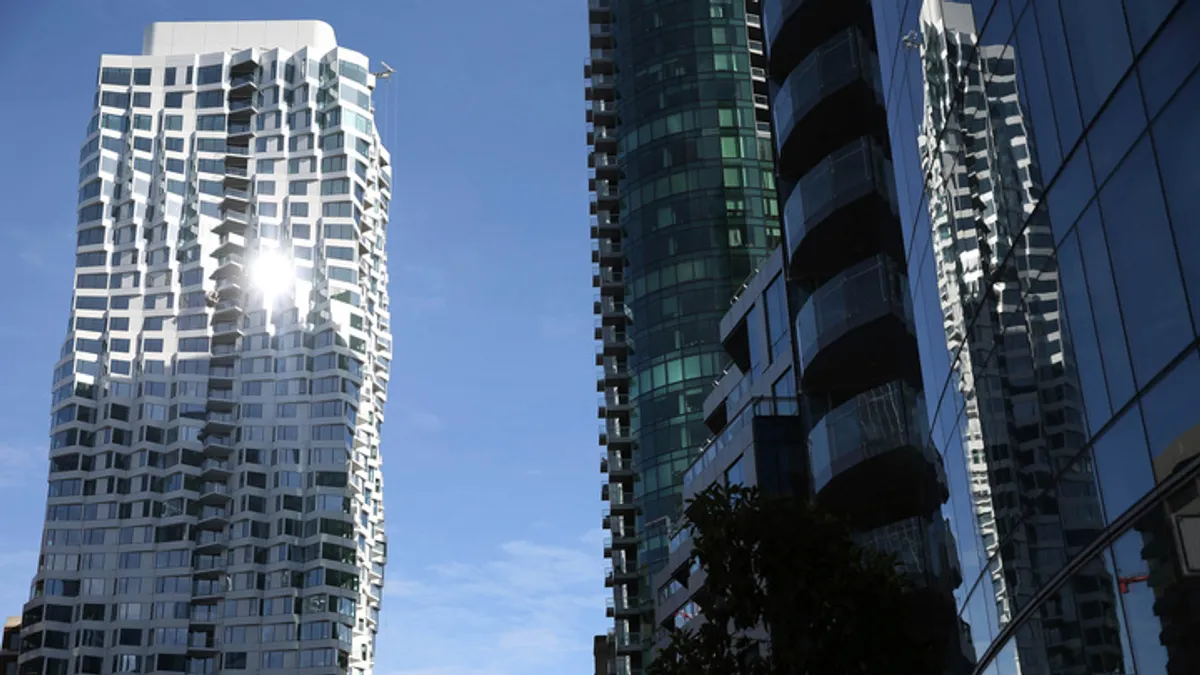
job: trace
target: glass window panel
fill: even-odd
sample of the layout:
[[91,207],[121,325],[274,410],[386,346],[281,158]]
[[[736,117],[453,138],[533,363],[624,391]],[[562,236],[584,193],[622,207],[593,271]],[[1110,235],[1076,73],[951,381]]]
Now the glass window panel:
[[[1119,409],[1134,393],[1133,380],[1125,337],[1108,255],[1108,248],[1100,221],[1099,210],[1094,203],[1080,220],[1077,230],[1087,287],[1091,302],[1091,309],[1103,363],[1109,398],[1113,409]],[[1102,422],[1093,420],[1093,424],[1099,426]]]
[[1124,0],[1125,12],[1135,52],[1140,50],[1158,28],[1162,21],[1176,4],[1178,0]]
[[[1200,265],[1197,260],[1200,256],[1200,163],[1200,123],[1196,120],[1200,107],[1200,74],[1193,76],[1155,123],[1152,131],[1169,212],[1178,250],[1183,258],[1183,274],[1195,319],[1200,322]],[[1192,2],[1192,6],[1200,6],[1200,2]],[[1193,38],[1193,42],[1200,44],[1200,40]]]
[[[1182,670],[1167,670],[1168,654],[1159,636],[1165,636],[1163,619],[1155,610],[1156,596],[1177,590],[1173,570],[1177,548],[1171,533],[1171,525],[1162,510],[1157,509],[1148,516],[1142,519],[1129,531],[1115,541],[1111,549],[1116,569],[1119,596],[1124,612],[1130,642],[1138,673],[1151,673],[1186,672]],[[1184,639],[1194,640],[1195,635]]]
[[1185,298],[1171,230],[1168,224],[1154,157],[1148,140],[1144,140],[1131,153],[1099,196],[1136,379],[1139,384],[1144,384],[1157,374],[1194,336]]
[[1140,88],[1136,77],[1131,77],[1126,80],[1089,131],[1087,137],[1095,176],[1097,184],[1103,184],[1118,164],[1129,148],[1142,133],[1147,125]]
[[1046,195],[1051,223],[1055,241],[1059,241],[1073,224],[1085,206],[1095,193],[1095,189],[1089,155],[1086,145],[1080,145],[1067,162]]
[[1039,40],[1044,60],[1058,129],[1060,145],[1064,153],[1070,149],[1081,133],[1080,111],[1075,89],[1058,2],[1033,2],[1032,7],[1036,17]]
[[1077,240],[1076,233],[1072,233],[1060,246],[1058,254],[1062,300],[1061,311],[1064,317],[1069,345],[1068,356],[1073,356],[1078,372],[1086,411],[1089,430],[1093,432],[1108,421],[1112,413],[1106,387],[1101,357]]
[[1152,456],[1156,458],[1187,431],[1200,425],[1200,411],[1196,399],[1200,392],[1200,357],[1194,352],[1189,355],[1143,396],[1141,403]]
[[1155,485],[1139,408],[1135,406],[1129,410],[1095,442],[1093,448],[1107,520],[1111,522],[1122,514]]
[[[1166,25],[1139,61],[1138,68],[1145,96],[1148,113],[1153,117],[1162,107],[1200,61],[1200,40],[1195,39],[1200,30],[1200,3],[1193,1],[1184,3]],[[1144,0],[1126,0],[1131,4],[1141,4]]]
[[1061,164],[1062,156],[1050,93],[1050,85],[1043,60],[1041,44],[1035,12],[1027,8],[1017,27],[1015,40],[1016,44],[1017,76],[1023,112],[1029,125],[1030,148],[1041,168],[1042,175],[1047,178],[1054,176]]
[[1090,120],[1112,92],[1133,61],[1121,0],[1060,0],[1074,68],[1076,86],[1084,120]]

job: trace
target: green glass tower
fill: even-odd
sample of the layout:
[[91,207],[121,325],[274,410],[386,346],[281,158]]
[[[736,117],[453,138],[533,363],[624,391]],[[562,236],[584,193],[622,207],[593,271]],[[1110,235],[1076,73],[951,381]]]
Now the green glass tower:
[[758,0],[588,0],[591,53],[586,67],[592,200],[592,223],[600,430],[601,468],[607,475],[601,494],[610,507],[603,524],[612,531],[604,550],[613,563],[606,582],[614,590],[609,612],[616,622],[610,635],[613,673],[639,673],[645,663],[644,649],[655,629],[650,575],[667,559],[671,531],[681,515],[681,474],[709,435],[702,408],[705,398],[730,365],[719,339],[719,323],[736,293],[779,239],[762,28]]

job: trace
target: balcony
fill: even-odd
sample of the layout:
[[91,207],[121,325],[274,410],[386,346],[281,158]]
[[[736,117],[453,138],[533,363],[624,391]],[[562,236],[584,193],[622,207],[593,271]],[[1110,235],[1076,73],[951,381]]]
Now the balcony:
[[763,0],[761,12],[770,54],[770,71],[777,77],[785,77],[807,56],[832,36],[858,22],[871,22],[871,13],[858,3],[844,2],[830,2],[826,0]]
[[199,515],[198,526],[202,528],[211,528],[223,529],[229,523],[229,512],[225,507],[219,506],[202,506]]
[[241,234],[231,233],[221,234],[218,240],[218,245],[212,254],[220,259],[223,256],[233,254],[240,254],[244,252],[246,241],[245,236]]
[[254,112],[255,106],[253,98],[249,97],[250,98],[233,99],[228,102],[230,116],[231,120],[235,114],[240,118],[244,118],[244,116]]
[[922,393],[903,381],[895,380],[864,392],[830,408],[825,400],[809,399],[807,405],[809,419],[817,420],[808,436],[813,485],[820,501],[839,512],[850,514],[856,523],[874,526],[896,521],[900,518],[926,514],[940,506],[944,489],[937,470],[940,459],[927,438],[926,417]]
[[631,461],[623,457],[619,452],[609,451],[603,461],[606,463],[606,469],[611,482],[615,483],[623,479],[632,479],[634,475]]
[[591,219],[591,236],[594,238],[605,236],[617,235],[621,233],[621,227],[619,222],[619,218],[613,216],[611,211],[602,209],[598,209]]
[[623,263],[624,258],[624,254],[622,246],[620,242],[607,239],[592,241],[592,259],[594,263],[605,263],[614,265]]
[[623,326],[611,326],[601,325],[595,329],[594,338],[599,341],[597,352],[602,357],[596,362],[603,365],[605,356],[609,357],[626,355],[633,350],[633,340]]
[[904,260],[903,239],[896,209],[891,163],[872,139],[860,138],[845,146],[819,163],[794,186],[785,203],[784,215],[792,276],[803,285],[826,280],[855,261],[880,250],[890,253],[897,260]]
[[612,202],[619,201],[619,191],[616,183],[605,180],[596,180],[595,187],[593,192],[597,201]]
[[240,123],[229,123],[227,126],[227,132],[230,137],[235,137],[249,136],[253,134],[253,127],[248,123]]
[[201,465],[201,477],[207,480],[225,480],[232,474],[233,466],[230,461],[223,459],[208,458],[203,461]]
[[600,444],[610,447],[628,447],[632,442],[631,432],[627,423],[622,423],[617,420],[607,420],[600,423],[598,433]]
[[244,309],[239,298],[230,298],[221,300],[214,305],[214,311],[213,315],[214,319],[231,319],[241,315]]
[[594,302],[594,314],[598,315],[602,326],[617,325],[622,325],[633,322],[633,317],[632,310],[622,302],[609,297],[601,297]]
[[857,27],[851,27],[826,42],[809,55],[787,78],[779,89],[772,110],[774,116],[780,175],[786,180],[794,180],[805,174],[823,158],[856,138],[867,135],[883,139],[887,129],[879,74],[875,57]]
[[227,187],[224,191],[222,205],[224,207],[244,208],[249,205],[250,195],[246,191]]
[[[604,387],[611,386],[620,386],[627,385],[629,380],[629,372],[627,366],[623,361],[611,356],[602,356],[599,364],[597,368],[597,382],[599,386],[598,391],[602,391]],[[603,344],[598,346],[603,348]]]
[[751,426],[755,417],[772,416],[795,416],[799,414],[798,403],[795,398],[758,397],[750,400],[725,426],[719,433],[702,445],[695,460],[684,472],[683,483],[685,490],[697,480],[704,470],[715,463],[726,451],[727,447],[732,447],[738,435]]
[[880,254],[862,261],[839,274],[810,294],[803,303],[796,319],[796,332],[803,386],[807,390],[861,391],[915,368],[913,356],[916,348],[906,276],[900,266],[887,256]]
[[213,456],[228,457],[233,451],[234,442],[232,437],[227,435],[218,436],[209,434],[203,439],[204,451],[207,455]]
[[625,490],[619,483],[603,484],[602,494],[607,500],[610,506],[610,510],[614,515],[618,515],[631,512],[635,510],[635,505],[632,492]]
[[624,416],[629,414],[632,410],[632,406],[629,394],[616,388],[609,388],[598,396],[598,404],[597,402],[598,415],[601,419],[611,416]]
[[230,83],[230,91],[236,91],[245,90],[246,88],[253,89],[256,83],[256,79],[254,73],[250,73],[231,78]]
[[230,489],[227,484],[223,483],[205,482],[201,487],[199,500],[202,504],[225,503],[231,500]]
[[594,288],[599,288],[601,292],[607,295],[623,296],[625,288],[624,276],[622,271],[608,267],[602,267],[594,270],[592,282]]
[[228,299],[232,296],[240,294],[243,290],[242,283],[242,279],[240,275],[231,275],[218,279],[215,285],[215,289],[221,299]]
[[230,232],[242,234],[249,225],[249,216],[245,211],[233,209],[224,209],[220,211],[221,223],[214,227],[213,231],[218,234],[222,234]]
[[[602,176],[609,179],[614,179],[619,176],[619,163],[615,155],[607,153],[598,153],[594,152],[589,154],[589,167],[595,169],[598,176]],[[615,109],[611,103],[603,102],[593,103],[593,108],[600,104],[607,108],[611,108],[614,115]]]
[[237,253],[228,253],[217,258],[217,266],[211,275],[212,278],[219,279],[235,275],[241,275],[244,270],[246,265],[246,261],[244,257]]
[[212,324],[214,342],[232,342],[241,337],[243,333],[240,326],[240,321],[217,321]]
[[195,544],[195,550],[200,553],[208,553],[213,554],[218,553],[228,545],[228,536],[223,533],[217,532],[210,530],[198,530],[193,537]]
[[609,129],[600,125],[587,133],[587,144],[595,146],[597,150],[607,152],[615,150],[617,141],[617,137],[616,132]]
[[227,413],[209,412],[206,417],[205,424],[205,432],[222,435],[231,432],[237,425],[237,421],[233,414]]

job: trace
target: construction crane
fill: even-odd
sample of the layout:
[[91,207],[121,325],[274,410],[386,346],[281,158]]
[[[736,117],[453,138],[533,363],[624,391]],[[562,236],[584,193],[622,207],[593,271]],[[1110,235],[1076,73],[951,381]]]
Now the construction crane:
[[1143,575],[1123,576],[1118,576],[1118,584],[1119,592],[1123,595],[1129,593],[1131,584],[1138,583],[1147,582],[1149,578],[1149,574],[1141,574]]
[[379,61],[383,69],[379,71],[370,73],[378,79],[389,79],[391,74],[392,74],[396,71],[384,61]]

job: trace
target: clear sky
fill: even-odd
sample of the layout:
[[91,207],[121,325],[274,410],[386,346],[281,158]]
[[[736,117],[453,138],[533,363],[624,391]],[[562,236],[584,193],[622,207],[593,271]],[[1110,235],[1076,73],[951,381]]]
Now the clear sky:
[[44,503],[51,374],[67,324],[73,265],[78,152],[90,113],[99,54],[140,52],[143,28],[152,21],[246,19],[321,19],[334,26],[340,44],[387,62],[398,71],[377,95],[377,121],[395,162],[389,245],[395,354],[383,441],[390,557],[376,672],[382,675],[563,675],[591,672],[591,636],[605,630],[600,487],[594,392],[583,72],[586,55],[586,3],[582,0],[393,0],[373,2],[104,0],[0,2],[0,57],[9,75],[0,116],[5,160],[0,165],[0,251],[0,287],[8,289],[0,314],[0,425],[0,615],[18,615],[35,568]]

